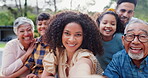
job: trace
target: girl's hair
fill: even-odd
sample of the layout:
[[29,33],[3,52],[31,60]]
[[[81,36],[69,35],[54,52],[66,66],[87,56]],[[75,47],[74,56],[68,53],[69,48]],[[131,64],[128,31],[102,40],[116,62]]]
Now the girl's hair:
[[117,20],[117,25],[115,26],[117,26],[115,34],[116,33],[124,33],[124,29],[125,29],[123,24],[121,22],[117,14],[111,11],[108,11],[104,13],[99,16],[96,21],[99,27],[100,26],[100,22],[101,22],[103,17],[105,16],[103,15],[110,14],[114,16],[115,16],[116,22]]
[[102,55],[103,53],[102,45],[100,41],[101,41],[100,34],[95,23],[88,15],[81,13],[74,12],[70,11],[66,11],[55,15],[51,20],[49,26],[50,24],[49,29],[48,27],[46,34],[45,32],[46,41],[54,52],[56,51],[56,48],[62,48],[63,44],[62,43],[62,37],[63,31],[66,25],[70,23],[74,22],[78,24],[82,27],[83,33],[83,41],[80,47],[80,48],[85,49],[87,49],[93,52],[94,56],[95,55],[97,54]]

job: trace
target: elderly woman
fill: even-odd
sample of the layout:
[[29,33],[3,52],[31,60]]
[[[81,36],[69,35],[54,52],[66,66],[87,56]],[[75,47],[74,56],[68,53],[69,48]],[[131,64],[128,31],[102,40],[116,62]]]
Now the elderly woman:
[[[14,21],[14,23],[13,28],[14,32],[17,36],[17,38],[12,40],[7,43],[4,49],[2,60],[2,75],[6,76],[10,75],[20,69],[24,64],[29,56],[32,52],[34,47],[34,44],[32,43],[34,39],[33,36],[34,36],[33,31],[34,33],[34,25],[32,21],[32,20],[29,19],[25,17],[20,17],[18,18]],[[21,75],[22,77],[27,75],[30,72],[29,71],[25,72],[25,73]]]

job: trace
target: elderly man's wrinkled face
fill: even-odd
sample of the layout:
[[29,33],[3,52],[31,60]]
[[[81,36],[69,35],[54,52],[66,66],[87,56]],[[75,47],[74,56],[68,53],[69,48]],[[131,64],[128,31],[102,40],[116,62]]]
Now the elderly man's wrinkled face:
[[146,57],[148,54],[148,25],[147,25],[140,23],[134,23],[130,25],[129,25],[126,31],[124,36],[122,37],[122,41],[124,45],[126,51],[132,59],[139,60]]

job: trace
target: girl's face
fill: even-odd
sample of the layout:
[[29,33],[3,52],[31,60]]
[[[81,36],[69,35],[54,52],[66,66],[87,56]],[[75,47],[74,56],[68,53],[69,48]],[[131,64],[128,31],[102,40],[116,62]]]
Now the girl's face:
[[101,22],[100,20],[100,25],[99,29],[101,33],[104,37],[112,37],[116,30],[117,25],[116,27],[117,23],[117,22],[114,15],[108,14],[107,14],[103,16]]
[[73,22],[68,24],[67,24],[64,29],[63,31],[62,38],[62,42],[68,53],[69,52],[74,52],[81,46],[83,38],[83,32],[82,27],[78,24]]
[[17,32],[17,36],[22,45],[28,45],[32,42],[33,38],[34,34],[33,36],[32,26],[29,24],[22,24],[24,25],[20,25],[18,28]]
[[48,26],[47,23],[48,20],[44,20],[42,21],[38,21],[37,24],[37,28],[38,32],[41,36],[44,35],[46,30]]

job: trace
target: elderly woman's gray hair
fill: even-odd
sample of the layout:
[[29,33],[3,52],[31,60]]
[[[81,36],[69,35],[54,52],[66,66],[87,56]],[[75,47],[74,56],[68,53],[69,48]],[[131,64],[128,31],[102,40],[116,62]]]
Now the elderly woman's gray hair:
[[144,21],[139,19],[136,19],[130,22],[130,23],[126,25],[124,32],[125,35],[127,30],[129,26],[130,25],[136,23],[140,23],[144,24],[148,26],[148,23]]
[[31,25],[32,27],[32,31],[34,31],[34,24],[32,20],[26,17],[19,17],[14,21],[13,26],[13,30],[15,34],[17,34],[17,30],[20,25],[26,24],[26,23]]

